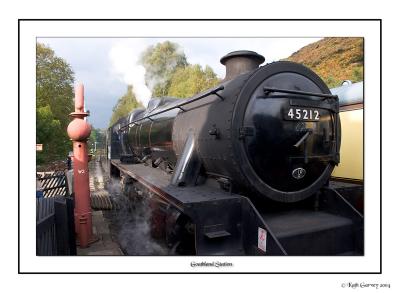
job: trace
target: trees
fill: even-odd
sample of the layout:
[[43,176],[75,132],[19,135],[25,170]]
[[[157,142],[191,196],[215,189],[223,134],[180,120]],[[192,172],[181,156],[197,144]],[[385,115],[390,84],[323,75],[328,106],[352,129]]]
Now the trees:
[[318,74],[330,88],[340,86],[344,80],[351,80],[354,82],[363,81],[363,66],[364,56],[363,52],[364,42],[363,38],[355,37],[345,37],[341,38],[335,37],[331,38],[325,38],[314,43],[307,45],[291,55],[287,60],[300,63],[310,68]]
[[37,107],[43,107],[49,105],[52,112],[57,119],[60,120],[62,127],[66,127],[70,121],[68,114],[74,110],[73,101],[74,96],[73,92],[74,74],[70,66],[66,61],[59,57],[57,57],[52,49],[40,43],[37,43],[36,50],[36,99]]
[[42,152],[37,153],[37,159],[36,157],[37,164],[47,163],[60,158],[61,157],[65,157],[68,151],[71,147],[71,143],[65,133],[65,130],[61,126],[61,122],[54,115],[51,110],[49,105],[37,108],[36,111],[36,143],[44,145]]
[[119,119],[125,116],[131,111],[136,108],[140,107],[144,107],[143,106],[140,102],[138,102],[133,91],[133,86],[129,85],[127,89],[127,90],[126,94],[119,99],[116,104],[113,108],[113,111],[112,116],[110,120],[110,126],[114,124]]
[[[219,80],[211,67],[207,66],[203,69],[199,64],[193,65],[188,64],[185,55],[178,45],[169,41],[166,41],[149,47],[143,52],[139,61],[145,67],[146,71],[145,79],[147,86],[152,87],[152,93],[153,97],[171,96],[184,98],[189,97],[212,87],[219,83]],[[136,100],[132,85],[130,85],[125,95],[119,99],[113,109],[112,116],[110,120],[110,126],[126,115],[135,108],[144,106]]]
[[168,90],[168,95],[171,96],[184,98],[193,96],[194,95],[212,87],[213,87],[219,83],[219,80],[213,70],[207,65],[203,71],[200,65],[196,64],[197,65],[191,65],[184,67],[177,68],[173,74],[171,78],[170,86]]
[[152,95],[156,97],[159,96],[166,96],[170,85],[170,80],[173,73],[177,68],[184,67],[188,65],[185,55],[178,44],[166,40],[165,42],[156,44],[155,46],[149,46],[142,54],[139,61],[146,70],[145,80],[147,85],[152,91]]
[[92,128],[91,131],[90,136],[87,143],[91,153],[92,152],[93,152],[96,147],[97,140],[98,138],[97,136],[98,130],[94,128]]
[[65,157],[71,148],[71,144],[66,132],[66,129],[70,120],[68,114],[73,111],[73,87],[74,77],[73,72],[69,64],[61,58],[57,57],[52,49],[42,44],[37,43],[36,50],[36,142],[43,144],[44,151],[37,154],[37,164],[45,163]]
[[153,97],[166,96],[185,97],[189,97],[194,95],[217,84],[219,80],[209,65],[203,70],[200,65],[190,65],[187,61],[185,54],[178,44],[168,41],[149,47],[143,52],[139,62],[146,68],[146,74],[145,78],[147,86],[151,87]]
[[[88,144],[90,151],[94,153],[95,154],[97,154],[99,151],[105,148],[105,134],[103,130],[98,128],[92,128],[91,134],[88,140]],[[96,153],[95,152],[96,149]]]

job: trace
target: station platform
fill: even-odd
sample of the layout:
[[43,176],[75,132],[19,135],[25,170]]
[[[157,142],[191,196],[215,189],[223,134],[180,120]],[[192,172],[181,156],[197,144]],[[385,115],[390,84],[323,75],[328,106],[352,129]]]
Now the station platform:
[[112,238],[110,233],[108,220],[103,216],[103,211],[93,211],[92,215],[93,233],[99,240],[93,243],[87,248],[83,248],[77,247],[77,255],[84,256],[108,256],[123,255],[123,254],[119,246]]
[[91,197],[93,234],[99,239],[87,248],[81,248],[77,245],[77,255],[86,256],[107,256],[124,255],[117,241],[114,239],[110,230],[110,219],[105,216],[106,210],[111,210],[113,206],[109,196],[109,193],[105,187],[103,176],[99,163],[91,161],[89,164],[90,172],[90,176],[89,181]]

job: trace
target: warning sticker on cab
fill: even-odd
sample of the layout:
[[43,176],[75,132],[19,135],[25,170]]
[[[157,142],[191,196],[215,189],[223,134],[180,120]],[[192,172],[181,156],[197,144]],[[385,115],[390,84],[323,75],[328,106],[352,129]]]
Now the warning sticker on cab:
[[266,245],[267,237],[267,233],[265,229],[259,227],[258,230],[258,248],[263,251],[266,252]]

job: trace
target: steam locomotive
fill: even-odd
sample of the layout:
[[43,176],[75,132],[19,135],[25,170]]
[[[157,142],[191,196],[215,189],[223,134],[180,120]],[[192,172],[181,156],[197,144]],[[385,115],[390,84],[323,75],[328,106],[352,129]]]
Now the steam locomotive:
[[340,161],[341,131],[338,96],[333,95],[318,75],[304,66],[293,62],[281,61],[259,66],[265,61],[264,57],[253,51],[234,51],[221,58],[221,63],[226,66],[226,75],[219,85],[188,99],[165,97],[151,99],[146,109],[136,109],[109,128],[107,142],[110,173],[114,176],[125,177],[125,184],[133,184],[153,196],[154,218],[153,225],[172,247],[185,254],[211,255],[216,254],[241,255],[305,255],[363,254],[363,218],[336,190],[329,187],[329,179],[334,168]]

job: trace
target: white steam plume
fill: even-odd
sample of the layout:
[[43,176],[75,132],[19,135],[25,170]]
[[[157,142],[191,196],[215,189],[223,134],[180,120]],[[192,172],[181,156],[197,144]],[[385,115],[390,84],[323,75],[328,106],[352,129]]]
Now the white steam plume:
[[142,50],[138,50],[131,47],[126,44],[121,43],[113,46],[110,51],[109,55],[112,65],[112,70],[127,84],[133,86],[133,90],[135,94],[137,99],[146,107],[151,97],[151,92],[145,83],[145,75],[146,71],[143,66],[137,64],[139,54]]

